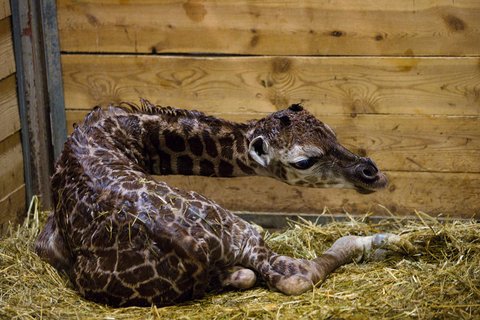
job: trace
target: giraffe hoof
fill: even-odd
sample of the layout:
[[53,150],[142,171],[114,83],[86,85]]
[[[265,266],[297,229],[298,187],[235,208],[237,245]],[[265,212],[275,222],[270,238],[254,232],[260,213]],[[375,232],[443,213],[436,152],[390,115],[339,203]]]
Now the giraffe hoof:
[[376,249],[380,249],[406,254],[414,254],[415,250],[414,246],[407,240],[397,235],[388,233],[380,233],[382,234],[377,234],[373,237],[372,242],[372,248]]
[[281,292],[287,295],[299,295],[309,290],[313,287],[313,283],[305,277],[297,275],[293,275],[284,278],[277,283],[276,288]]

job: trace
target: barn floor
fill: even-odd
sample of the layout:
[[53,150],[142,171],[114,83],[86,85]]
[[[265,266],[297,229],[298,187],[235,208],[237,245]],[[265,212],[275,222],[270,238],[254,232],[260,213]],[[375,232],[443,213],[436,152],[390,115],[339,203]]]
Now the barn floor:
[[372,224],[364,223],[362,218],[320,226],[304,221],[292,223],[287,230],[266,235],[269,245],[279,252],[297,257],[311,258],[326,249],[334,240],[343,235],[352,234],[363,235],[386,230],[402,234],[414,243],[418,251],[414,256],[405,257],[395,256],[386,261],[344,266],[327,279],[320,287],[300,296],[286,296],[260,287],[242,292],[234,291],[208,295],[204,299],[170,307],[160,308],[111,308],[86,301],[79,297],[66,280],[47,264],[41,261],[32,251],[32,243],[46,214],[33,208],[24,226],[10,231],[10,235],[0,241],[0,319],[30,319],[34,318],[57,319],[87,318],[92,319],[266,319],[305,319],[313,318],[356,319],[377,318],[386,319],[409,318],[428,319],[480,318],[480,224],[473,221],[463,221],[439,222],[422,214],[418,214],[419,220],[390,220]]

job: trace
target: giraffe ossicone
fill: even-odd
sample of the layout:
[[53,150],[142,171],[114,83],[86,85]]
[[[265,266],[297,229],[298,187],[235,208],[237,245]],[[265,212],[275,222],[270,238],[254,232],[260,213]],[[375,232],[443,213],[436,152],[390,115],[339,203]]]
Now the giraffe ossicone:
[[88,299],[117,306],[138,305],[169,305],[203,296],[208,290],[229,286],[244,289],[254,286],[258,277],[264,279],[270,288],[289,294],[299,294],[310,289],[341,265],[362,259],[375,250],[409,251],[413,247],[399,236],[345,237],[338,240],[331,248],[314,260],[295,259],[272,252],[254,227],[209,199],[197,193],[177,189],[153,179],[151,175],[167,175],[171,174],[228,177],[255,175],[268,176],[290,184],[308,187],[344,187],[367,193],[385,187],[388,180],[370,159],[355,155],[339,144],[332,129],[317,119],[299,104],[257,120],[236,123],[208,116],[200,112],[157,106],[142,99],[140,105],[126,103],[106,109],[94,108],[68,137],[52,178],[54,209],[36,242],[36,252],[56,268],[66,273],[80,293]]

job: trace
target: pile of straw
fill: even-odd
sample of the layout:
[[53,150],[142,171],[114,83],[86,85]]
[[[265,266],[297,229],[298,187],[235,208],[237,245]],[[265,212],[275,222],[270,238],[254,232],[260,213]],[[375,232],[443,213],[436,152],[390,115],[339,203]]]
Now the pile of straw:
[[392,319],[403,318],[436,319],[449,318],[480,318],[480,225],[473,221],[461,221],[441,222],[420,214],[420,220],[390,220],[375,224],[366,223],[367,217],[352,219],[348,222],[333,222],[322,227],[305,221],[294,223],[285,232],[266,234],[268,244],[278,252],[298,257],[312,258],[330,246],[335,239],[347,234],[364,235],[382,231],[396,232],[406,236],[416,247],[419,253],[409,257],[392,256],[387,261],[345,266],[330,276],[320,287],[300,296],[286,296],[261,287],[251,290],[209,294],[203,299],[176,306],[161,308],[112,308],[84,300],[74,291],[68,281],[49,265],[41,261],[32,250],[32,244],[41,226],[45,213],[39,212],[35,204],[24,225],[11,230],[8,236],[0,240],[0,319],[29,319],[34,318],[57,319],[213,319],[276,318],[280,319],[321,318],[363,319],[372,318]]

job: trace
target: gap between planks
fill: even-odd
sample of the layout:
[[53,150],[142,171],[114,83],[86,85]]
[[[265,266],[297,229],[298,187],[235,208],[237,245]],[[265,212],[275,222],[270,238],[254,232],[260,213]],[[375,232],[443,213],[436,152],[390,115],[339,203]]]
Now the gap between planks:
[[[303,220],[319,225],[325,225],[332,222],[346,222],[355,219],[359,220],[365,223],[376,224],[384,222],[388,222],[395,223],[399,221],[422,221],[418,216],[412,215],[399,216],[391,214],[389,215],[378,215],[339,213],[321,213],[317,214],[307,213],[270,212],[269,212],[232,211],[234,214],[247,221],[258,225],[264,228],[272,230],[287,228],[291,222],[299,222]],[[437,216],[430,218],[441,223],[459,221],[469,221],[474,220],[480,223],[480,217],[465,218]]]

